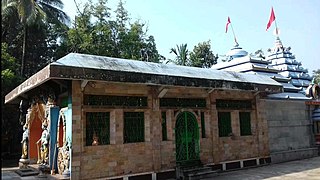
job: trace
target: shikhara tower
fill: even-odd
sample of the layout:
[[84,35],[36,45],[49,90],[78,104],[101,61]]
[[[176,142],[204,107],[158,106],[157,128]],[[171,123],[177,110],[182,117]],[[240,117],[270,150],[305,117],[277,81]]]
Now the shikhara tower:
[[299,99],[303,100],[310,99],[305,96],[305,90],[310,83],[312,78],[308,73],[307,69],[303,68],[301,62],[296,61],[294,55],[290,52],[291,48],[285,48],[280,40],[278,35],[275,42],[275,46],[273,49],[269,49],[269,54],[265,58],[263,54],[250,54],[239,46],[240,45],[236,42],[235,46],[226,54],[226,62],[222,62],[212,66],[213,70],[214,69],[239,72],[252,74],[256,74],[268,76],[283,85],[284,93],[273,94],[269,95],[269,98],[282,99]]
[[269,54],[265,59],[272,63],[270,65],[274,68],[279,70],[279,74],[290,79],[289,83],[296,87],[300,89],[300,93],[305,93],[305,91],[308,86],[311,82],[312,78],[308,73],[308,70],[302,67],[302,63],[296,60],[295,55],[293,55],[291,51],[291,47],[284,47],[279,37],[280,36],[277,36],[274,48],[268,50]]

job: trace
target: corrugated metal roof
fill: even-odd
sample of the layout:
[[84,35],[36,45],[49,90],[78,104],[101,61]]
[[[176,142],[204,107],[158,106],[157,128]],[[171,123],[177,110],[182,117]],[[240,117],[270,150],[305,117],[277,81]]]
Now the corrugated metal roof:
[[309,98],[304,95],[300,93],[293,93],[285,92],[283,93],[271,94],[267,96],[271,99],[285,99],[300,100],[309,100],[312,98]]
[[153,74],[171,76],[186,77],[203,79],[218,80],[222,80],[236,82],[242,82],[258,84],[269,85],[282,86],[279,83],[267,77],[258,75],[247,74],[224,71],[222,71],[211,69],[184,66],[172,65],[131,60],[116,58],[83,54],[71,53],[66,56],[55,62],[51,65],[68,66],[82,68],[88,68],[108,70],[116,71],[131,72],[149,74]]
[[90,55],[74,53],[70,53],[57,61],[50,64],[35,74],[17,87],[5,96],[5,104],[12,100],[51,79],[78,80],[92,80],[131,83],[136,83],[152,85],[162,85],[185,86],[211,88],[233,89],[244,90],[263,91],[275,93],[283,91],[282,85],[266,76],[247,74],[210,69],[155,63],[145,62],[141,61]]

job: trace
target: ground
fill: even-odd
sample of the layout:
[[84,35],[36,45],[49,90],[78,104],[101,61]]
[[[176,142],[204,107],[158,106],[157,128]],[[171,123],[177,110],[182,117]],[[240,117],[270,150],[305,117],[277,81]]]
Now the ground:
[[[265,166],[259,167],[227,172],[219,173],[219,175],[210,179],[219,180],[228,180],[232,179],[239,180],[257,180],[261,179],[274,180],[320,180],[320,156],[312,158],[301,160],[269,165]],[[38,179],[36,176],[22,177],[15,173],[16,167],[10,168],[2,167],[2,172],[1,179],[5,180],[14,179],[22,179],[27,180]],[[209,178],[204,180],[210,180]]]
[[[232,179],[239,180],[257,180],[261,179],[274,180],[320,180],[320,156],[312,158],[301,160],[282,163],[269,165],[261,167],[247,169],[221,173],[216,177],[214,177],[214,180],[228,180]],[[210,179],[205,179],[208,180]]]

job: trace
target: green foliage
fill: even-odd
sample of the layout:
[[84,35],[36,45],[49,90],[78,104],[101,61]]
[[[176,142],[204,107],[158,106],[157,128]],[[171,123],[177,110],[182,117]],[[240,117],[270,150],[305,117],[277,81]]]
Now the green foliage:
[[172,48],[170,49],[170,53],[174,53],[176,56],[175,60],[173,62],[178,65],[187,66],[189,66],[189,60],[188,55],[189,57],[189,52],[187,48],[187,44],[182,44],[180,45],[176,45],[176,48]]
[[198,45],[193,47],[195,48],[193,50],[190,54],[190,60],[191,66],[197,67],[208,68],[217,63],[218,55],[215,56],[211,50],[210,40],[200,43],[198,43]]
[[320,69],[315,70],[313,71],[314,81],[315,84],[320,84]]
[[[22,33],[21,66],[20,74],[27,77],[31,74],[27,71],[25,75],[25,68],[32,71],[33,67],[25,67],[28,66],[26,54],[28,48],[27,46],[31,47],[27,42],[32,34],[28,34],[28,31],[34,31],[34,26],[36,26],[37,30],[41,29],[41,30],[45,31],[49,23],[50,24],[54,24],[61,25],[65,22],[68,22],[69,18],[61,9],[63,7],[63,3],[59,0],[41,1],[33,1],[11,0],[2,0],[2,20],[8,21],[5,24],[15,23],[15,24],[19,23],[22,28],[20,30]],[[11,16],[19,18],[19,22],[15,22],[10,20]],[[11,32],[6,31],[7,34]],[[37,50],[41,52],[40,48]]]
[[100,0],[95,5],[90,2],[85,5],[83,12],[79,12],[74,23],[74,27],[69,29],[66,36],[63,40],[59,49],[59,52],[66,52],[64,53],[74,52],[122,58],[140,60],[144,61],[159,62],[160,56],[157,50],[155,40],[153,36],[147,36],[146,24],[136,21],[134,23],[130,23],[129,19],[128,12],[124,7],[124,3],[120,0],[115,13],[115,19],[112,19],[111,9],[107,5],[107,0]]
[[18,74],[17,70],[19,67],[19,65],[17,63],[15,58],[8,53],[8,45],[5,43],[1,43],[1,72],[2,94],[2,98],[14,87],[20,83],[20,77],[16,75]]

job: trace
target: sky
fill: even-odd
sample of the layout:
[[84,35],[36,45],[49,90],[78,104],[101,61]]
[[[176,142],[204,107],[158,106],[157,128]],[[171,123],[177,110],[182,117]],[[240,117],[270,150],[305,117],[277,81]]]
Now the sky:
[[[313,70],[320,69],[320,0],[309,0],[305,1],[297,0],[271,0],[265,1],[251,0],[165,0],[124,0],[131,21],[140,20],[148,25],[148,35],[153,35],[158,49],[159,53],[169,59],[174,59],[174,55],[170,53],[170,49],[182,44],[187,43],[189,51],[193,50],[194,46],[201,42],[210,40],[213,53],[220,55],[219,60],[223,59],[225,54],[235,45],[234,40],[230,25],[227,33],[225,33],[225,27],[229,16],[236,37],[240,46],[249,53],[253,53],[257,50],[261,49],[266,53],[268,48],[273,48],[276,37],[273,32],[275,28],[275,22],[267,32],[266,28],[271,12],[271,7],[273,7],[277,25],[280,30],[280,39],[285,47],[291,46],[291,51],[295,56],[297,61],[301,61],[303,67],[308,69],[311,76]],[[76,13],[76,7],[73,0],[62,0],[64,4],[64,10],[73,20]],[[115,10],[119,0],[108,0],[108,6],[113,11]],[[84,4],[87,0],[76,0],[77,3]]]

